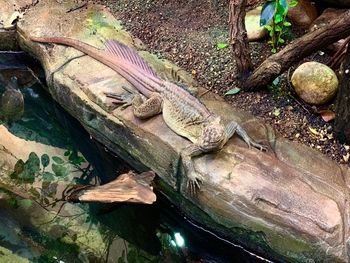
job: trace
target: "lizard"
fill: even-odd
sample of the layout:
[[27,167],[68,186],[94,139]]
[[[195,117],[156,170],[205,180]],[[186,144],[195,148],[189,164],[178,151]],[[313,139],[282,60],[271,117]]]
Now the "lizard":
[[261,150],[266,150],[266,147],[254,141],[238,123],[234,121],[224,124],[221,117],[211,112],[199,99],[194,96],[187,90],[169,81],[159,78],[149,65],[141,58],[135,50],[115,40],[106,40],[104,49],[97,48],[91,45],[75,39],[64,37],[30,37],[31,41],[43,43],[54,43],[72,47],[82,52],[109,67],[118,73],[134,86],[145,98],[138,94],[128,91],[130,96],[125,96],[111,92],[104,94],[108,97],[113,98],[115,103],[125,103],[125,106],[133,105],[133,110],[134,116],[143,119],[149,118],[155,115],[162,113],[165,122],[169,128],[179,135],[193,142],[180,151],[180,155],[187,179],[186,187],[191,193],[195,193],[199,189],[204,180],[203,176],[196,172],[192,158],[201,154],[220,150],[232,136],[236,133],[244,140],[249,147],[253,146]]

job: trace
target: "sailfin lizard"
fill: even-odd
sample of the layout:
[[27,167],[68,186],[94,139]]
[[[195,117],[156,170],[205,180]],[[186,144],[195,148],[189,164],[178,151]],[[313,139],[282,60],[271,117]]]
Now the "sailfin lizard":
[[181,150],[181,156],[187,177],[187,188],[193,194],[204,180],[203,176],[196,172],[192,158],[204,153],[220,150],[231,137],[236,133],[247,143],[249,147],[253,146],[261,150],[266,150],[265,146],[255,142],[237,122],[232,121],[225,125],[220,117],[211,112],[205,105],[183,88],[169,81],[161,80],[151,68],[134,50],[123,44],[115,40],[108,40],[105,44],[105,49],[99,49],[86,43],[74,39],[63,37],[31,37],[32,41],[43,43],[51,43],[60,44],[72,47],[86,54],[114,70],[128,81],[142,94],[148,99],[142,100],[139,94],[130,94],[130,96],[125,96],[121,94],[111,93],[105,94],[109,97],[114,98],[116,103],[125,103],[132,104],[135,117],[148,118],[156,114],[162,113],[165,123],[176,133],[190,140],[193,143]]

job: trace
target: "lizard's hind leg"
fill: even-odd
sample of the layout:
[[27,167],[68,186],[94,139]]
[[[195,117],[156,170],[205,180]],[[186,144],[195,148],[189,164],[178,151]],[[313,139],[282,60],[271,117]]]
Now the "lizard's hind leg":
[[140,119],[144,119],[149,118],[158,114],[162,112],[162,104],[163,100],[159,93],[155,92],[151,94],[151,97],[144,101],[140,95],[134,97],[133,103],[133,107],[134,115]]
[[121,108],[122,110],[132,105],[134,100],[135,100],[135,94],[131,93],[126,93],[120,94],[112,92],[106,92],[104,93],[108,98],[112,98],[113,100],[112,102],[113,104],[122,105]]
[[105,95],[110,98],[114,99],[113,104],[122,104],[122,109],[123,109],[131,105],[133,106],[133,110],[134,116],[138,118],[143,119],[149,118],[162,112],[162,99],[159,93],[155,92],[151,93],[150,98],[144,100],[141,94],[135,93],[126,93],[120,94],[112,92],[106,92]]

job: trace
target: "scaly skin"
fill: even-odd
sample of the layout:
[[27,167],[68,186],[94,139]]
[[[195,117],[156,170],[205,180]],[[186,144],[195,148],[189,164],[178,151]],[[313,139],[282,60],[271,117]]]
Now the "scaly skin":
[[266,147],[253,141],[247,134],[242,127],[235,122],[231,122],[225,126],[222,122],[220,117],[210,112],[197,98],[193,96],[187,91],[173,83],[161,79],[149,73],[132,63],[124,60],[122,62],[105,50],[98,49],[88,44],[73,39],[62,37],[31,37],[32,41],[44,43],[52,43],[61,44],[73,47],[111,68],[128,80],[132,85],[148,99],[144,103],[138,94],[133,94],[132,98],[123,95],[112,93],[105,94],[109,97],[116,99],[116,103],[124,103],[128,101],[127,105],[133,104],[135,116],[141,118],[148,118],[161,112],[163,113],[163,119],[170,128],[178,134],[189,139],[193,143],[181,152],[182,161],[185,168],[188,179],[187,186],[193,194],[204,179],[200,174],[196,172],[193,164],[192,157],[199,155],[203,153],[215,151],[221,149],[231,136],[236,132],[249,146],[253,146],[262,150]]

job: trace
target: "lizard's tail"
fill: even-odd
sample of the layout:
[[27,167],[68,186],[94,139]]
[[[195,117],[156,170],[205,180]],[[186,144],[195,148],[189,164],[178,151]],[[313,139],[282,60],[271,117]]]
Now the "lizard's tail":
[[64,37],[29,37],[33,41],[41,43],[51,43],[60,44],[72,47],[86,54],[111,68],[124,77],[141,92],[147,97],[152,92],[157,91],[156,87],[162,84],[162,80],[158,78],[146,62],[134,51],[130,48],[116,41],[108,41],[106,44],[106,50],[100,49],[88,44],[75,39]]

